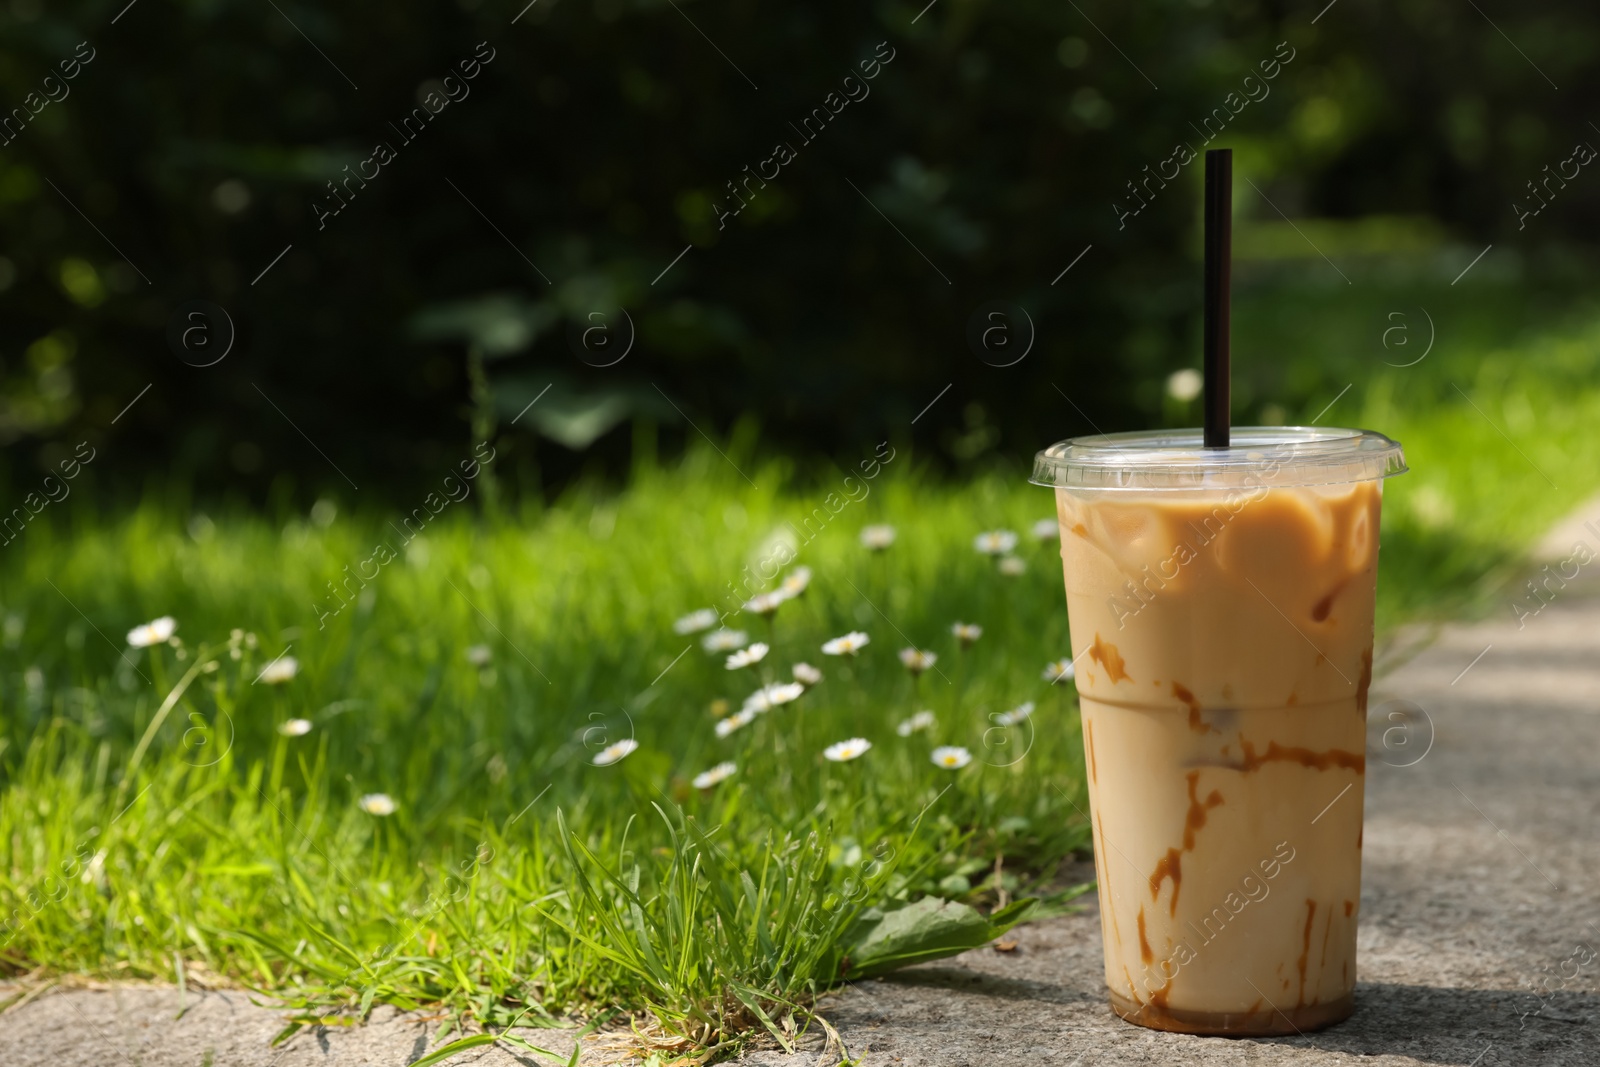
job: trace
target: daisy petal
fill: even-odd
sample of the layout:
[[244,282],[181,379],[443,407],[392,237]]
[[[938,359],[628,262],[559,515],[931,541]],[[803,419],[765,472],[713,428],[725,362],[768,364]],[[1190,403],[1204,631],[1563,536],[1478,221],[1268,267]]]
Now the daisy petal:
[[966,766],[971,762],[972,756],[969,750],[963,747],[955,746],[942,746],[934,749],[931,755],[931,761],[937,766],[953,770],[957,770]]
[[858,758],[872,747],[871,741],[861,738],[853,738],[848,740],[835,743],[824,750],[824,756],[829,760],[835,762],[846,762]]
[[830,640],[821,646],[821,651],[828,655],[854,655],[863,647],[870,642],[869,636],[863,632],[853,632]]
[[635,739],[628,738],[610,745],[595,755],[592,760],[593,766],[607,766],[618,762],[640,747]]

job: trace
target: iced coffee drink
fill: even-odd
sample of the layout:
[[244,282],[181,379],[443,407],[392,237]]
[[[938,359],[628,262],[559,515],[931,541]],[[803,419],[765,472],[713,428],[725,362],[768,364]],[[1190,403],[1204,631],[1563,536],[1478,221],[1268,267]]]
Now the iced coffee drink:
[[1337,1023],[1352,1011],[1360,879],[1366,702],[1370,677],[1382,477],[1405,470],[1399,446],[1380,435],[1345,430],[1237,429],[1228,449],[1202,449],[1197,431],[1076,438],[1039,453],[1034,480],[1056,488],[1072,646],[1076,658],[1108,985],[1113,1009],[1127,1020],[1160,1029],[1219,1034],[1293,1033]]

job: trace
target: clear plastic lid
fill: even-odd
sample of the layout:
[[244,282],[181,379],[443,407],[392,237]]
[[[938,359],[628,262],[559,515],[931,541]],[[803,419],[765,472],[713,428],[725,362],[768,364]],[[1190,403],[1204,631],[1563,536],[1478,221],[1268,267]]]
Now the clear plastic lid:
[[1351,429],[1304,427],[1234,427],[1228,448],[1206,448],[1200,429],[1144,431],[1078,437],[1061,441],[1037,453],[1030,482],[1045,486],[1091,490],[1202,489],[1268,486],[1307,486],[1341,484],[1385,478],[1408,470],[1400,444],[1380,433]]

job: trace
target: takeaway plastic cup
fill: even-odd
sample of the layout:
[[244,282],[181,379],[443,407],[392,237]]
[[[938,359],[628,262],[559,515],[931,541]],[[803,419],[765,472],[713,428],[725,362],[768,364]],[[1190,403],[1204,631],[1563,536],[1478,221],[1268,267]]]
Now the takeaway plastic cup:
[[1113,1011],[1147,1027],[1201,1034],[1259,1035],[1310,1031],[1343,1020],[1353,1009],[1361,858],[1366,704],[1370,678],[1382,479],[1406,470],[1401,447],[1380,434],[1342,428],[1234,428],[1229,448],[1206,449],[1196,429],[1066,439],[1037,454],[1032,481],[1055,489],[1090,796],[1107,981]]

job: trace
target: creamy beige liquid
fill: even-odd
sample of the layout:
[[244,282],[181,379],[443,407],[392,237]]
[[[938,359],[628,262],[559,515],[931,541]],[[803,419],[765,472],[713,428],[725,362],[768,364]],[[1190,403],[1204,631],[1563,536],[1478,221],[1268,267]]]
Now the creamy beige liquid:
[[1069,615],[1081,701],[1108,984],[1118,1014],[1148,1026],[1197,1032],[1270,1033],[1325,1026],[1349,1015],[1356,971],[1366,700],[1370,678],[1381,481],[1336,486],[1223,491],[1057,491]]

